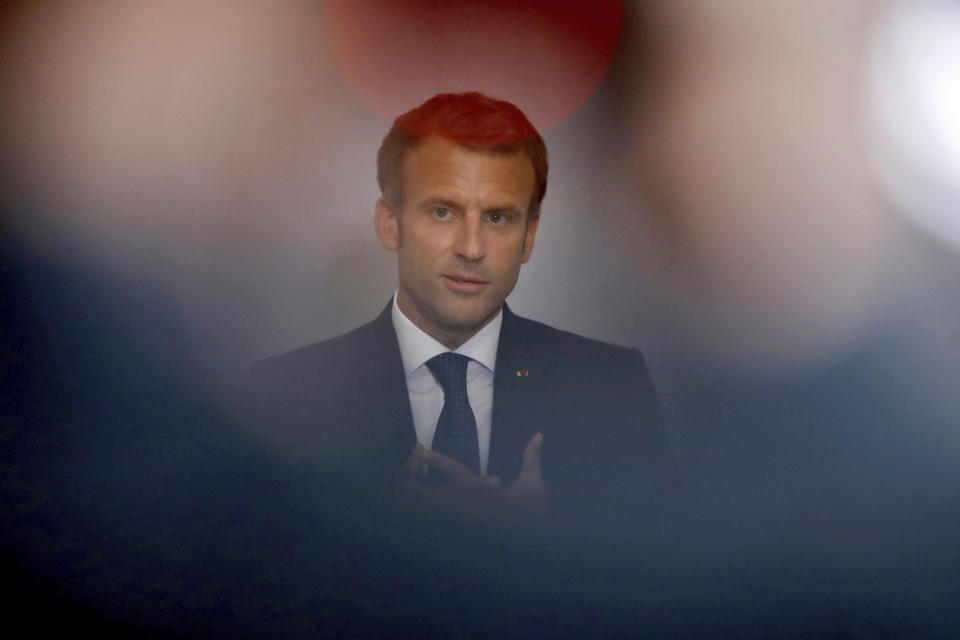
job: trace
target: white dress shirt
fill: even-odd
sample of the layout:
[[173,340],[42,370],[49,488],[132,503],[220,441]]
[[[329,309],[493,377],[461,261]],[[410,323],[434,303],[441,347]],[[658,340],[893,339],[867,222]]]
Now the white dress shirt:
[[[431,446],[444,400],[443,390],[426,365],[427,360],[450,350],[427,334],[406,317],[397,305],[395,293],[392,310],[392,320],[396,333],[403,363],[413,419],[418,443],[427,448]],[[492,418],[494,369],[502,321],[502,310],[489,323],[458,348],[454,352],[470,358],[467,368],[466,378],[468,398],[477,423],[481,475],[486,474],[489,452]]]

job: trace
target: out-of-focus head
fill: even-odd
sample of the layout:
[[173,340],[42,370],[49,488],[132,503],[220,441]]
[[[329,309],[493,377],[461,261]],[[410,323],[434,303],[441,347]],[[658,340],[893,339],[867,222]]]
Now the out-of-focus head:
[[538,218],[541,203],[546,191],[548,170],[547,151],[542,138],[520,109],[508,102],[494,99],[477,92],[458,94],[438,94],[416,108],[398,117],[382,143],[378,155],[378,181],[384,200],[393,211],[400,213],[404,202],[403,163],[408,152],[421,144],[427,137],[437,137],[451,141],[470,150],[504,154],[524,153],[530,160],[534,169],[535,183],[527,215],[528,220]]

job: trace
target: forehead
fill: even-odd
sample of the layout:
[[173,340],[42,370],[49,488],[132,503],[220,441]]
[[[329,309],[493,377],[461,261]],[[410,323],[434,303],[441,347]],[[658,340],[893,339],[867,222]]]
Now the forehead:
[[487,200],[492,199],[511,200],[500,204],[513,204],[523,211],[527,210],[533,194],[535,179],[532,163],[527,155],[521,152],[506,153],[482,150],[473,150],[442,138],[430,137],[406,154],[403,164],[404,189],[407,202],[432,197],[459,198]]

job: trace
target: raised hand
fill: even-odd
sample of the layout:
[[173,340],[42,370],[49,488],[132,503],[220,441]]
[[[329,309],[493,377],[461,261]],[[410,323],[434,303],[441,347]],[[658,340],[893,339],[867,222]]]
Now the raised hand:
[[[546,512],[546,491],[542,476],[541,454],[543,439],[543,433],[536,433],[526,445],[523,453],[521,471],[518,480],[508,487],[503,487],[500,479],[494,476],[482,476],[474,473],[458,462],[418,444],[406,462],[408,477],[406,488],[411,495],[424,503],[440,509],[464,516],[488,520],[525,521],[540,517]],[[439,478],[442,484],[434,483]]]

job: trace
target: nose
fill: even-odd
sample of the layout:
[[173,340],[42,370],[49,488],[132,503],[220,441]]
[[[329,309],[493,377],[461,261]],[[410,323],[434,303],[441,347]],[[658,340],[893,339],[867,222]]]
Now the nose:
[[456,234],[454,249],[457,256],[467,261],[474,262],[482,260],[485,255],[485,245],[482,226],[480,220],[466,217],[458,227]]

